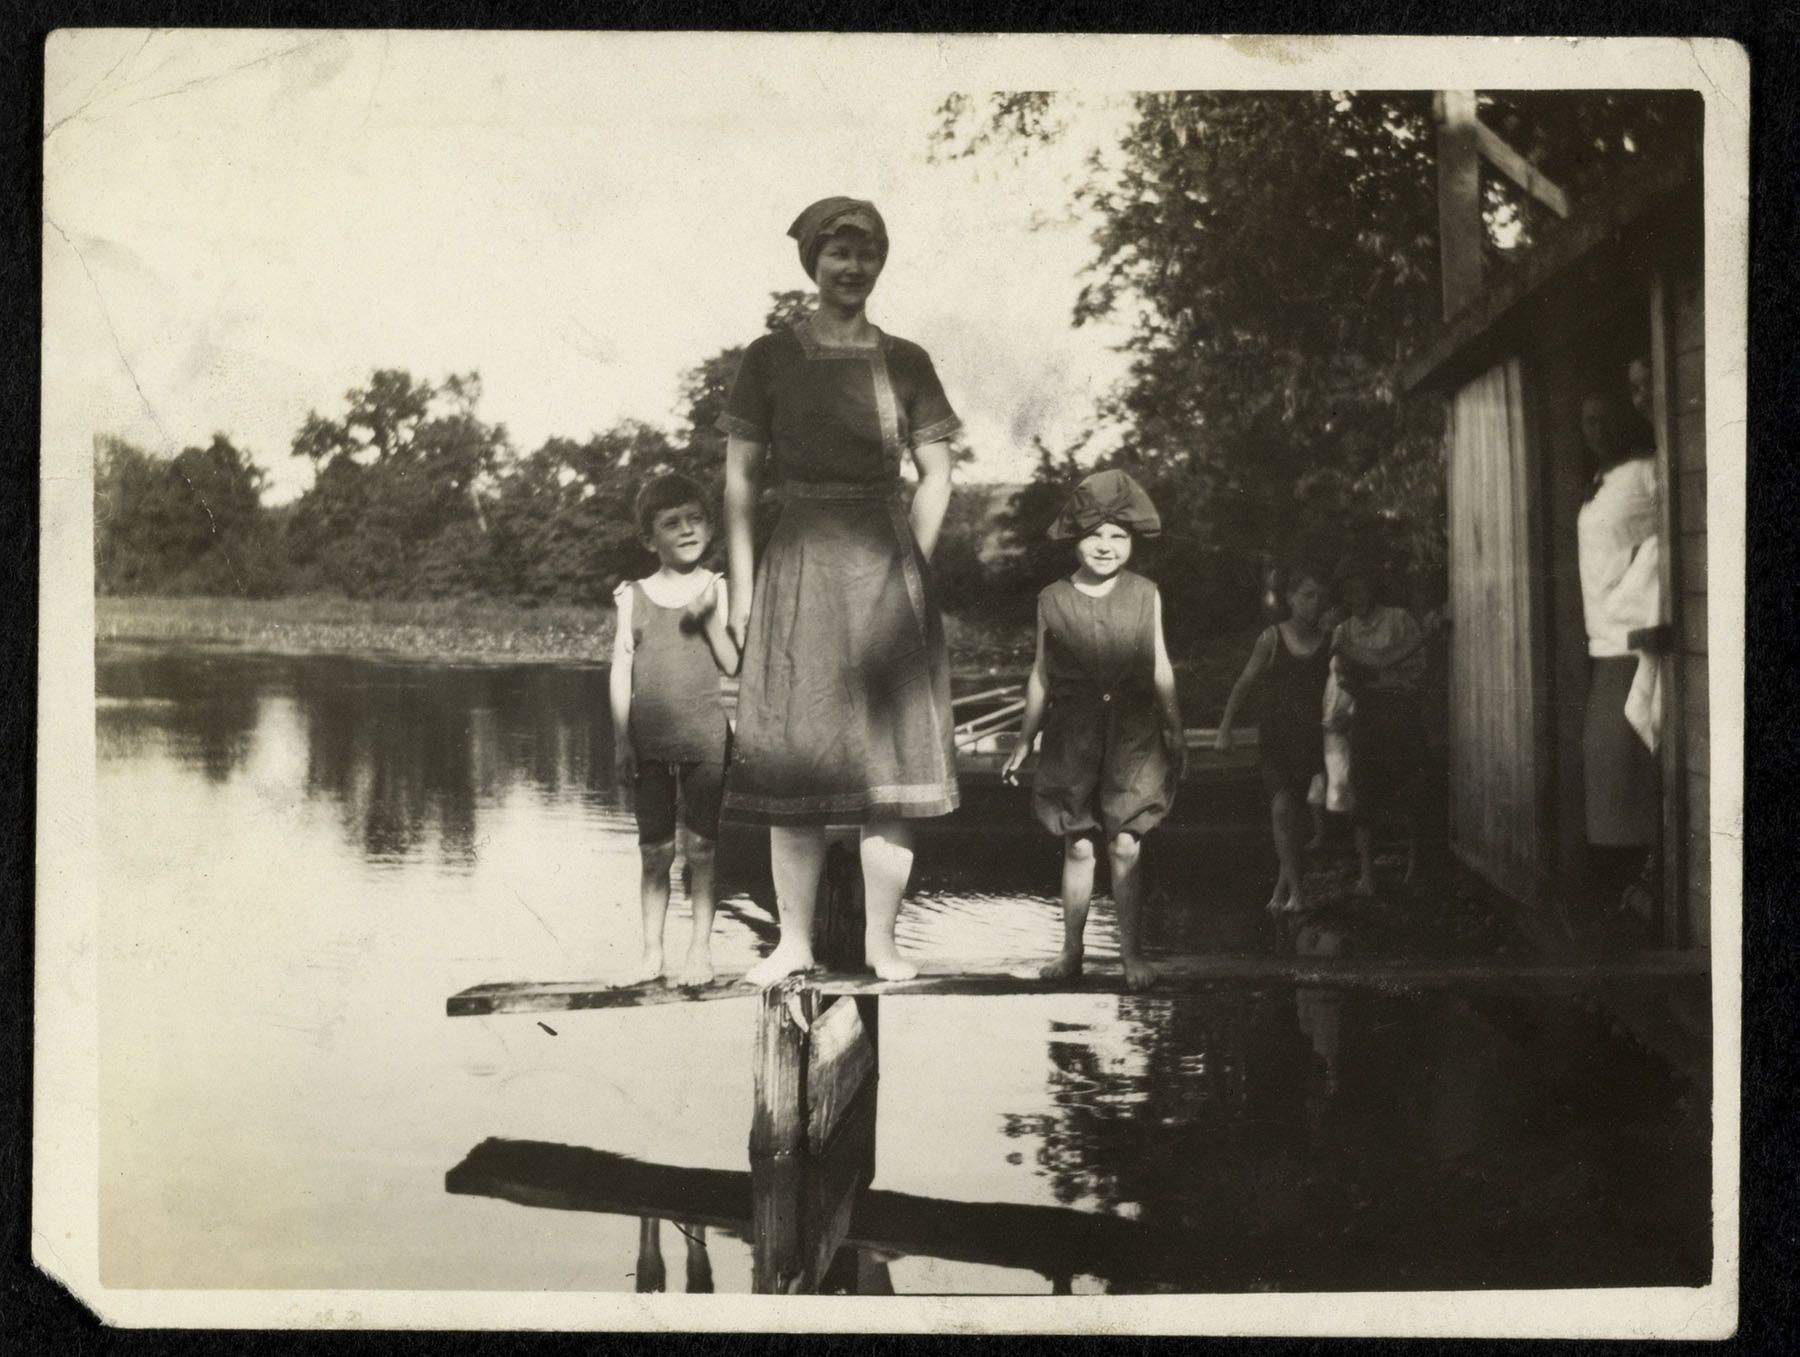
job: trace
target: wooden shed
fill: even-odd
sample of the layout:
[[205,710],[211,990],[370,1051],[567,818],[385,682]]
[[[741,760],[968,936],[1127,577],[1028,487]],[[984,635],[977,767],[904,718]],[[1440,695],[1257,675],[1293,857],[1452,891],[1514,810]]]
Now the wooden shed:
[[[1663,947],[1705,948],[1709,928],[1707,580],[1702,190],[1698,159],[1664,164],[1567,213],[1559,235],[1495,279],[1483,279],[1480,258],[1457,257],[1453,212],[1478,229],[1471,158],[1491,151],[1468,135],[1460,148],[1456,97],[1439,103],[1441,204],[1445,219],[1446,323],[1408,370],[1409,387],[1438,393],[1445,402],[1450,606],[1450,839],[1453,851],[1472,871],[1514,899],[1550,912],[1574,903],[1584,877],[1582,733],[1588,669],[1574,526],[1587,482],[1579,432],[1580,401],[1599,386],[1622,387],[1628,364],[1648,365],[1646,413],[1654,427],[1664,504],[1665,585],[1677,647],[1664,672],[1662,895],[1648,924]],[[1462,132],[1492,138],[1473,121],[1473,96],[1465,96]]]

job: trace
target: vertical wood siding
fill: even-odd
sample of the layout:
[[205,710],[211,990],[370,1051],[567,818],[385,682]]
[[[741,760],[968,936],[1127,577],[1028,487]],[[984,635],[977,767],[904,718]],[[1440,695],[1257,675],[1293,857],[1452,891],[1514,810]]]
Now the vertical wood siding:
[[1519,359],[1504,361],[1462,387],[1452,401],[1449,468],[1449,553],[1453,629],[1451,635],[1451,729],[1452,837],[1459,856],[1496,886],[1523,900],[1536,894],[1539,866],[1537,737],[1534,700],[1534,615],[1530,570],[1529,482]]

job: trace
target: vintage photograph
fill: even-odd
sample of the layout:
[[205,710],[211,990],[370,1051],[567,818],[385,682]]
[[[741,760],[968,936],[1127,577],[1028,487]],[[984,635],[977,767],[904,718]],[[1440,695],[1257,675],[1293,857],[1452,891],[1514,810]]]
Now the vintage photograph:
[[40,804],[67,829],[40,870],[38,1213],[40,1263],[115,1322],[313,1324],[417,1323],[720,1328],[1057,1329],[1659,1334],[1735,1324],[1738,858],[1742,576],[1744,101],[1743,53],[1725,43],[1405,41],[69,30],[46,46],[44,228],[45,685]]

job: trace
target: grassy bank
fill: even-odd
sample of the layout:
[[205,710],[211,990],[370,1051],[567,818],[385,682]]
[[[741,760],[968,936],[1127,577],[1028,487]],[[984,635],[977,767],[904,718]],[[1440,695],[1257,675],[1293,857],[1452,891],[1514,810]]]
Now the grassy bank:
[[265,600],[223,598],[105,597],[96,599],[96,636],[99,640],[226,646],[268,653],[371,653],[426,660],[597,661],[608,657],[613,635],[612,609],[551,606],[532,608],[488,601],[415,601],[359,600],[308,596]]
[[[614,618],[612,609],[559,606],[530,607],[490,601],[390,601],[309,596],[261,600],[226,598],[106,597],[96,599],[96,635],[98,640],[152,644],[220,646],[273,654],[378,654],[421,660],[480,661],[598,662],[609,658]],[[952,616],[945,623],[956,674],[1018,678],[1032,664],[1033,636],[1029,624],[1002,628]],[[1190,726],[1214,722],[1253,638],[1227,638],[1177,662],[1183,709]]]

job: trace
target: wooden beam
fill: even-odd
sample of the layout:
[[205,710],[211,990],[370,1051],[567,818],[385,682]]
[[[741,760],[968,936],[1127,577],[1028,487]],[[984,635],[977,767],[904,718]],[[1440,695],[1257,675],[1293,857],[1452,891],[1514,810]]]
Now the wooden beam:
[[1483,247],[1485,232],[1480,199],[1478,121],[1474,91],[1438,91],[1434,96],[1434,116],[1437,127],[1438,187],[1442,306],[1445,321],[1457,315],[1481,294],[1483,283]]
[[[1613,982],[1649,982],[1707,975],[1707,957],[1687,951],[1651,951],[1614,959],[1526,962],[1509,960],[1357,957],[1305,957],[1237,954],[1152,958],[1159,970],[1156,994],[1203,993],[1223,983],[1276,983],[1359,986],[1397,990],[1446,987],[1575,988]],[[928,964],[914,981],[882,982],[865,972],[814,972],[804,977],[804,987],[823,995],[922,997],[949,995],[1034,996],[1057,994],[1123,994],[1129,992],[1115,963],[1095,962],[1081,977],[1050,983],[1036,977],[1043,956],[1005,961],[975,972]],[[728,973],[709,986],[684,989],[655,986],[609,987],[597,980],[480,985],[449,998],[449,1016],[552,1012],[669,1003],[758,998],[759,992],[743,984],[741,975]]]
[[818,1016],[819,995],[816,990],[783,983],[761,992],[755,1044],[753,1115],[749,1146],[752,1157],[797,1154],[805,1151],[807,1140],[807,1085],[811,1026]]
[[833,1141],[865,1089],[871,1089],[878,1071],[874,1044],[864,1030],[857,1005],[877,1000],[821,997],[820,1012],[809,1035],[808,1065],[804,1096],[806,1152],[820,1156]]
[[1561,217],[1566,219],[1571,211],[1566,193],[1477,117],[1475,121],[1475,135],[1479,153],[1520,188]]

